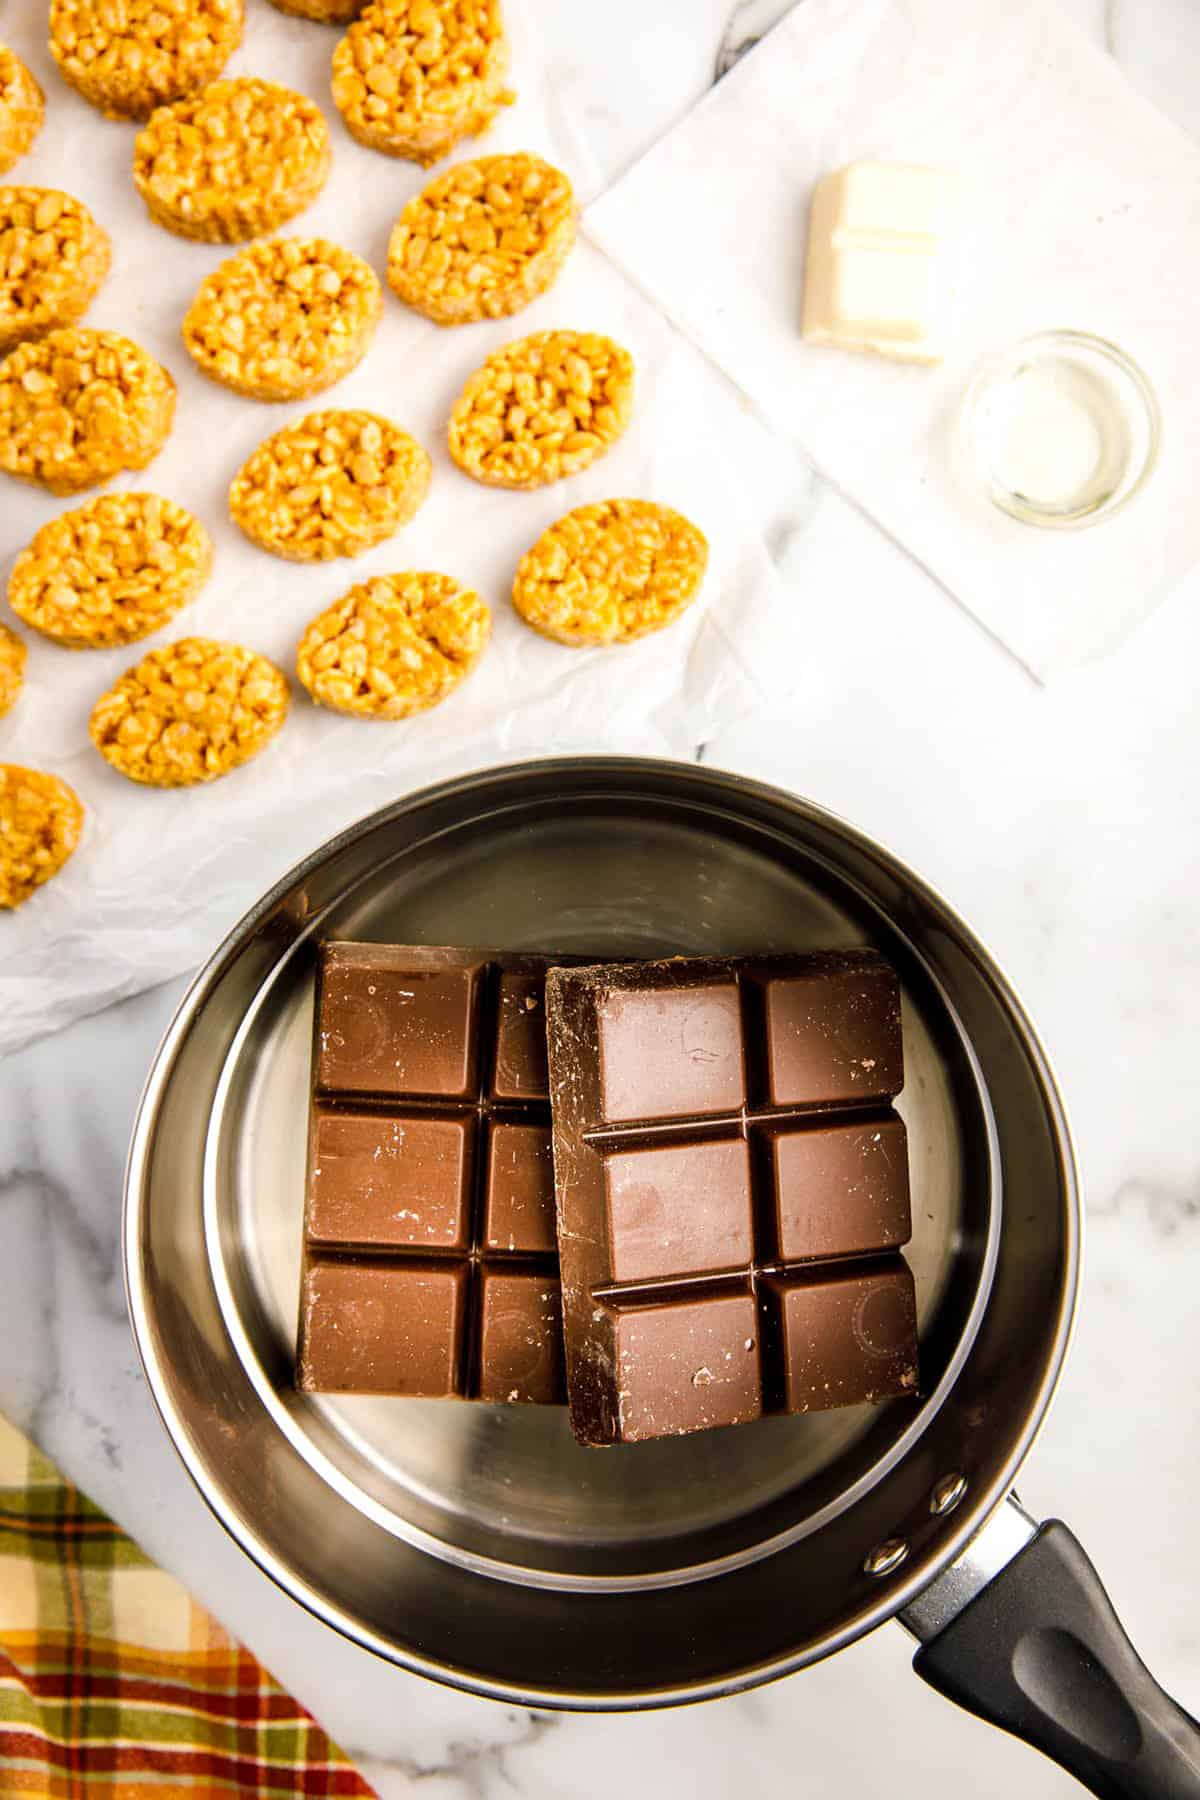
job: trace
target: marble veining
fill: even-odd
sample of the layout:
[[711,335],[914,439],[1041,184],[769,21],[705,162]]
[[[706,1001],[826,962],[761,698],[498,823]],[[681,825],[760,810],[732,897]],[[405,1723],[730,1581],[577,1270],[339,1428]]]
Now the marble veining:
[[[780,651],[796,672],[791,700],[696,748],[697,758],[803,791],[879,836],[949,895],[1007,967],[1044,1033],[1072,1110],[1083,1161],[1090,1240],[1077,1342],[1050,1424],[1022,1476],[1025,1503],[1067,1516],[1101,1569],[1140,1651],[1193,1713],[1200,1704],[1200,1651],[1194,1627],[1197,1397],[1189,1373],[1200,1361],[1200,1159],[1195,1148],[1200,970],[1193,923],[1200,884],[1200,745],[1192,673],[1200,663],[1200,573],[1115,654],[1043,691],[1022,675],[915,565],[823,484],[799,482],[772,542],[793,605],[779,621]],[[0,1405],[262,1657],[352,1751],[386,1800],[419,1793],[443,1800],[600,1800],[612,1793],[719,1800],[958,1794],[967,1768],[974,1800],[1066,1800],[1080,1790],[1034,1754],[950,1708],[906,1673],[912,1645],[889,1627],[827,1664],[769,1688],[697,1709],[624,1717],[550,1716],[476,1700],[398,1673],[337,1638],[281,1595],[226,1538],[194,1490],[163,1433],[137,1362],[125,1315],[118,1245],[122,1161],[145,1067],[185,984],[179,980],[123,1003],[0,1064]],[[784,0],[658,0],[615,0],[603,11],[525,0],[562,106],[572,113],[593,192],[614,176],[785,11]],[[1062,0],[1063,5],[1180,124],[1198,129],[1192,73],[1200,56],[1200,16],[1183,0]]]
[[1091,1208],[1091,1217],[1117,1219],[1136,1212],[1143,1216],[1156,1236],[1164,1240],[1195,1227],[1200,1220],[1200,1175],[1183,1184],[1132,1177],[1123,1182],[1106,1198]]
[[481,1739],[454,1740],[446,1746],[445,1754],[429,1760],[418,1757],[395,1758],[381,1766],[364,1757],[359,1763],[366,1777],[392,1786],[397,1775],[411,1784],[438,1785],[453,1783],[464,1795],[479,1796],[479,1800],[505,1790],[520,1792],[523,1785],[519,1771],[519,1761],[524,1752],[542,1748],[564,1721],[557,1715],[532,1712],[507,1714],[516,1734],[502,1744]]
[[715,79],[720,79],[751,49],[757,45],[772,27],[790,8],[790,0],[740,0],[728,17],[718,48],[714,66]]

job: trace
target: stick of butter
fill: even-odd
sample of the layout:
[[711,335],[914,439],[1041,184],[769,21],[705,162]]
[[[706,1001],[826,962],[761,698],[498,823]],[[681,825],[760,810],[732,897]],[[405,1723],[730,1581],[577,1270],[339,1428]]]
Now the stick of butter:
[[811,208],[805,280],[803,334],[807,341],[925,363],[939,362],[944,352],[948,249],[952,231],[956,183],[947,171],[915,165],[859,162],[830,173],[817,184]]

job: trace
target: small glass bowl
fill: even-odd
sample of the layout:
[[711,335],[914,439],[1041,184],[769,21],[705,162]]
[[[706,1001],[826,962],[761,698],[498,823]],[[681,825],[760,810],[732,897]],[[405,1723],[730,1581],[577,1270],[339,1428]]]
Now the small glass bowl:
[[1081,331],[1055,330],[1034,335],[984,361],[973,378],[962,401],[960,428],[966,459],[994,506],[1024,523],[1060,530],[1096,524],[1122,508],[1146,481],[1157,459],[1161,436],[1160,411],[1152,388],[1142,369],[1115,344]]

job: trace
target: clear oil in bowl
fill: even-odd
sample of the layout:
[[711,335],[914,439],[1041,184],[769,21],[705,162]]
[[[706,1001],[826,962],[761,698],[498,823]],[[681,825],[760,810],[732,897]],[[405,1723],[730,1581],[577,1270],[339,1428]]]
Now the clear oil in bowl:
[[1040,334],[985,362],[971,384],[963,406],[963,428],[969,460],[994,505],[1025,523],[1054,527],[1075,527],[1095,523],[1117,511],[1145,481],[1156,457],[1159,438],[1158,408],[1147,379],[1126,354],[1103,339],[1066,331]]

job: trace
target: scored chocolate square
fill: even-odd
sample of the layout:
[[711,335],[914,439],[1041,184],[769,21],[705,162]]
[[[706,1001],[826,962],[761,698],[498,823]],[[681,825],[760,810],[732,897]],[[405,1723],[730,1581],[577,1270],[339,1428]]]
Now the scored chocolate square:
[[308,1391],[472,1398],[495,1402],[561,1403],[565,1396],[544,1010],[545,959],[429,948],[330,942],[321,950],[317,984],[307,1201],[297,1366],[298,1385]]
[[587,1444],[637,1440],[916,1392],[916,1292],[899,1248],[912,1234],[905,1127],[890,1105],[904,1083],[900,999],[896,976],[881,956],[868,951],[739,960],[704,959],[551,971],[547,1007],[568,1384],[573,1430]]

